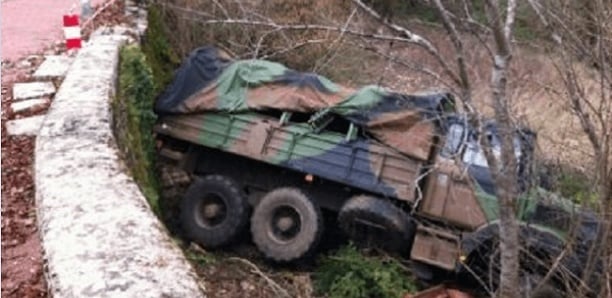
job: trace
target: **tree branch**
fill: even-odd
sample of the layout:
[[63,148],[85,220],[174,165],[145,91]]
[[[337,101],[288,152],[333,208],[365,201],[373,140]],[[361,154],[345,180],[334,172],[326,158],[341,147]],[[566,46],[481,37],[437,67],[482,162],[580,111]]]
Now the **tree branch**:
[[393,31],[399,33],[412,43],[421,47],[427,51],[431,56],[435,58],[438,63],[443,69],[444,73],[450,77],[457,85],[462,86],[462,81],[452,70],[449,65],[439,52],[437,48],[428,40],[404,27],[398,25],[390,22],[382,17],[374,10],[360,0],[352,0],[356,4],[371,16],[386,26]]
[[461,89],[461,100],[467,103],[471,103],[471,91],[472,93],[470,82],[464,55],[464,49],[463,44],[456,29],[454,23],[450,19],[449,14],[441,2],[441,0],[435,0],[434,2],[442,21],[444,27],[453,44],[456,53],[455,53],[457,64],[459,71],[459,78],[460,80],[459,85]]

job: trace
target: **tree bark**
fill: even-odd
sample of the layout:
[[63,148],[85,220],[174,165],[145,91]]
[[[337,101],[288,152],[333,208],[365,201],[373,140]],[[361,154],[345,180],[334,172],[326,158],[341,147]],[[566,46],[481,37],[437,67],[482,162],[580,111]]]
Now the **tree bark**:
[[502,24],[502,15],[498,1],[494,0],[488,0],[486,4],[487,16],[491,26],[495,45],[494,58],[491,81],[492,101],[501,141],[501,164],[491,170],[496,183],[496,194],[498,199],[500,216],[500,249],[501,253],[500,262],[501,267],[499,289],[498,288],[499,297],[508,298],[519,297],[520,293],[519,271],[520,267],[519,258],[520,247],[519,240],[519,226],[516,218],[517,176],[517,164],[514,152],[513,140],[515,132],[509,113],[507,93],[507,76],[511,55],[510,41],[512,34],[513,18],[517,2],[510,0],[507,5],[506,20]]

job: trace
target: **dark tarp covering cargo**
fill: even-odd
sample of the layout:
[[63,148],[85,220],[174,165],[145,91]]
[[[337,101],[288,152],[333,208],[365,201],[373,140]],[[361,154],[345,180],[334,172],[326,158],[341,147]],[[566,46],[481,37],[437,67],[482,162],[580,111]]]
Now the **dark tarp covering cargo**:
[[262,60],[231,60],[229,56],[222,51],[212,47],[203,47],[193,51],[176,73],[174,81],[158,99],[155,108],[158,115],[179,114],[189,114],[215,111],[219,112],[240,113],[255,110],[273,109],[292,112],[339,115],[362,127],[380,141],[404,153],[420,159],[426,159],[432,144],[435,127],[431,122],[443,112],[454,109],[452,98],[447,94],[407,95],[390,92],[379,86],[370,85],[359,89],[353,89],[338,85],[320,75],[294,71],[278,63]]

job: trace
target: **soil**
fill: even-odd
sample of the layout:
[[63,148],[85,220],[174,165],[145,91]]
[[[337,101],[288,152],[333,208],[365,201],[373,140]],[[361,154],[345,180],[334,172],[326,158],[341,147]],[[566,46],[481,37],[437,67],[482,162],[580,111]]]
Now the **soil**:
[[239,297],[314,297],[310,269],[314,267],[310,264],[289,267],[276,265],[267,262],[259,256],[256,248],[250,243],[244,242],[233,245],[228,251],[218,252],[206,252],[193,245],[185,252],[194,265],[196,271],[204,285],[206,297],[228,298]]

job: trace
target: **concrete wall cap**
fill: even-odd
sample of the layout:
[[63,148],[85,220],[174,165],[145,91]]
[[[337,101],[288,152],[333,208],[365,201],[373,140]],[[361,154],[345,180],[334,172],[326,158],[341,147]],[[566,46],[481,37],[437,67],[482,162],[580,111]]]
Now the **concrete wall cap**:
[[150,209],[142,193],[123,167],[112,132],[111,121],[110,101],[115,91],[120,47],[130,38],[125,36],[95,34],[85,48],[81,49],[58,92],[44,121],[36,142],[35,157],[35,172],[37,217],[44,254],[48,269],[46,273],[51,297],[202,297],[202,287],[182,252]]

